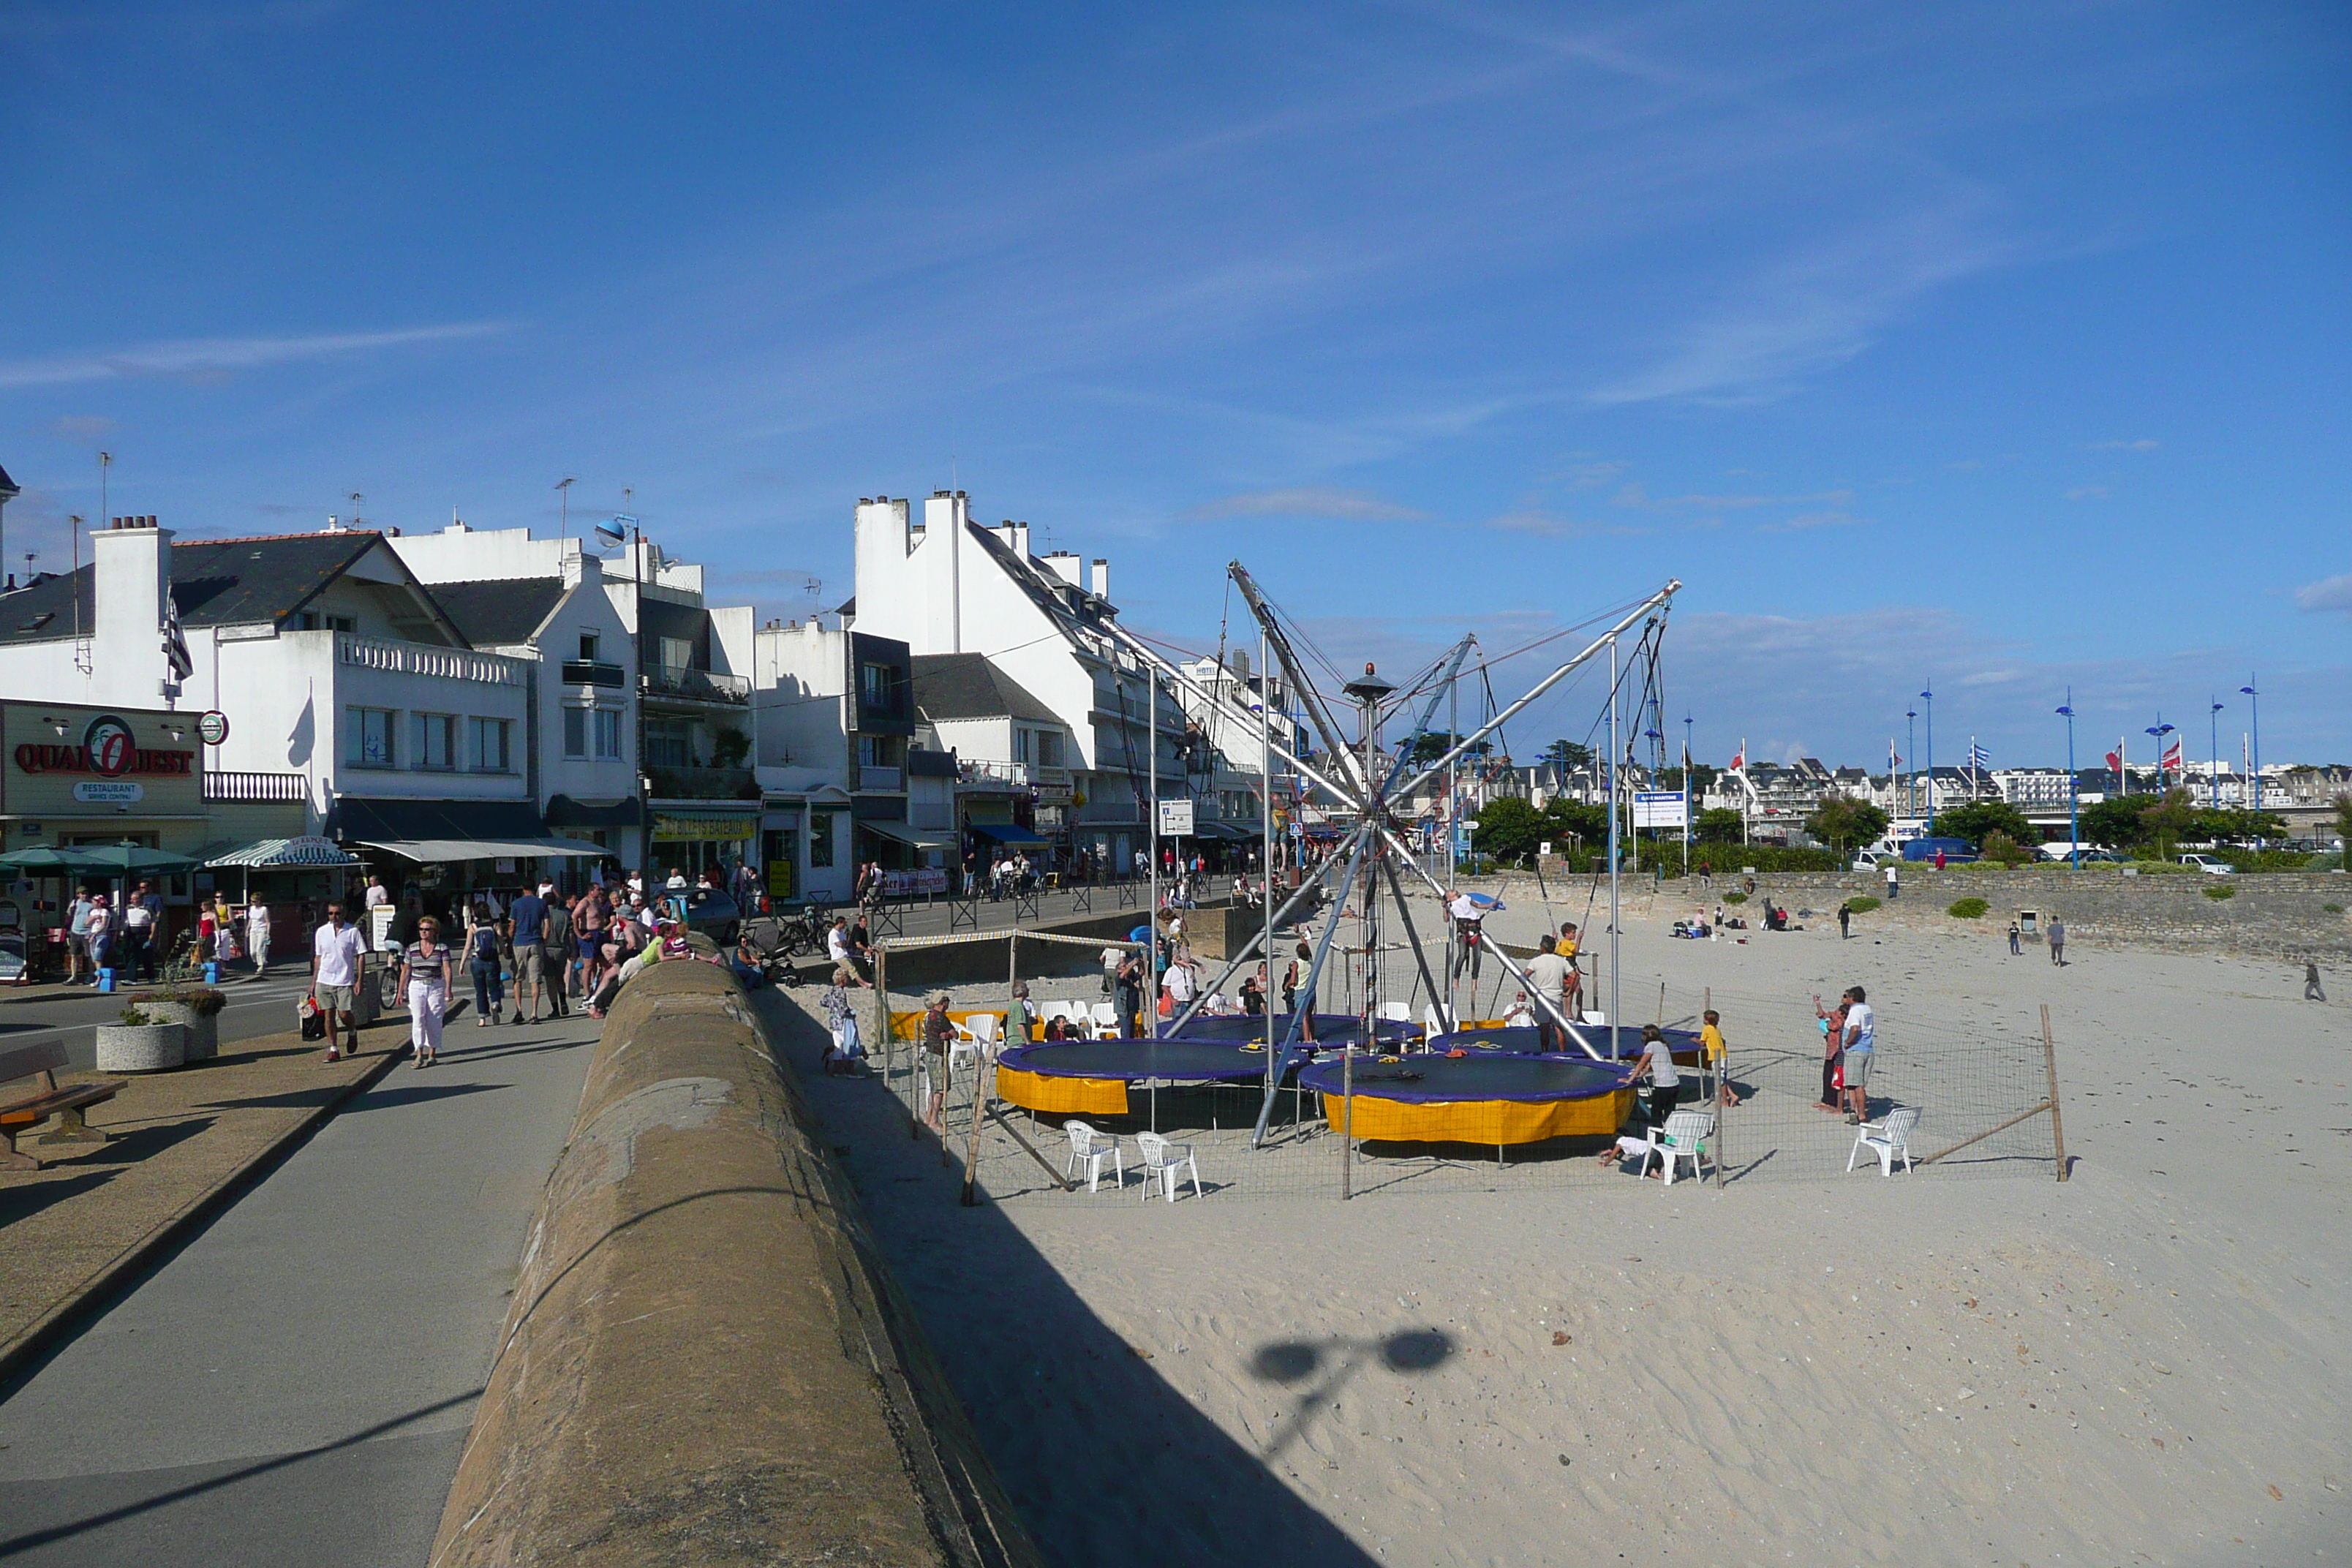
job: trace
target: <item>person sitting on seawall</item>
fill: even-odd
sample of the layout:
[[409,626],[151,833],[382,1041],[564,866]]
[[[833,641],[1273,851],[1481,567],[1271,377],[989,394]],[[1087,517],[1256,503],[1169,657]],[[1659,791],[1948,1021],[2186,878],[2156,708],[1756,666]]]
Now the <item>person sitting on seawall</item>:
[[749,931],[741,932],[729,961],[729,966],[747,990],[756,988],[764,983],[766,977],[762,966],[762,956],[752,942]]
[[[658,962],[674,962],[697,958],[683,924],[665,919],[657,927],[656,940],[609,973],[590,1004],[589,1014],[592,1018],[604,1018],[618,991],[646,967]],[[714,954],[707,961],[723,966],[726,960]]]

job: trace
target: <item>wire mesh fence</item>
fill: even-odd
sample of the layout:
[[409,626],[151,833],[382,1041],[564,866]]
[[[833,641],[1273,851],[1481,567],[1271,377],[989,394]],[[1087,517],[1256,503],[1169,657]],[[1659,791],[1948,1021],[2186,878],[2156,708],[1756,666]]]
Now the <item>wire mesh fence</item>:
[[[1330,1198],[1580,1187],[1633,1191],[1635,1161],[1602,1163],[1615,1138],[1584,1134],[1507,1145],[1385,1142],[1339,1135],[1346,1108],[1286,1079],[1269,1105],[1263,1083],[1205,1085],[1147,1080],[1128,1085],[1126,1115],[1032,1113],[991,1094],[976,1114],[976,1100],[993,1085],[991,1051],[968,1049],[949,1059],[924,1056],[916,1038],[924,994],[894,992],[887,1000],[896,1023],[889,1049],[873,1051],[876,1077],[912,1120],[923,1120],[939,1090],[950,1158],[971,1163],[977,1189],[996,1202],[1068,1201],[1060,1184],[1072,1145],[1064,1122],[1076,1119],[1118,1142],[1129,1191],[1139,1186],[1138,1133],[1150,1131],[1189,1146],[1207,1196]],[[1700,1178],[1726,1188],[1878,1174],[1880,1163],[1837,1107],[1823,1102],[1824,1035],[1811,998],[1690,988],[1669,978],[1626,974],[1628,1054],[1643,1023],[1695,1030],[1711,1005],[1728,1040],[1727,1071],[1685,1066],[1677,1109],[1711,1114]],[[1870,1116],[1880,1122],[1900,1109],[1918,1112],[1907,1140],[1913,1179],[1945,1181],[2028,1175],[2049,1181],[2057,1170],[2048,1101],[2052,1070],[2038,1017],[1993,1007],[1957,1019],[1896,1005],[1878,1008],[1876,1058],[1866,1089]],[[951,1016],[1003,1011],[1009,990],[1003,984],[950,986]],[[1100,1002],[1098,988],[1080,979],[1033,982],[1033,1005]],[[1623,1132],[1642,1137],[1646,1108],[1632,1108]]]

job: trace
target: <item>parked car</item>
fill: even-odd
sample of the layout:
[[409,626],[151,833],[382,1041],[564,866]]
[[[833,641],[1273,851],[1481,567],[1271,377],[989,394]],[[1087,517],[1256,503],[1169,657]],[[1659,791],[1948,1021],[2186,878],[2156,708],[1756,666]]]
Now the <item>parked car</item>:
[[2234,873],[2235,868],[2217,857],[2206,854],[2191,853],[2179,856],[2179,863],[2184,866],[2193,867],[2203,873],[2225,875]]
[[742,918],[740,907],[729,893],[716,889],[699,887],[688,891],[669,896],[685,900],[686,923],[689,931],[706,934],[723,950],[732,950],[738,940]]

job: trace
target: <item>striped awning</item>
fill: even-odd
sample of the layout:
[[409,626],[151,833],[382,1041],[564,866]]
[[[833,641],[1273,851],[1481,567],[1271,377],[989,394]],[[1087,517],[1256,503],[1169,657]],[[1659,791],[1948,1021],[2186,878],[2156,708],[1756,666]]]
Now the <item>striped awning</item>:
[[257,840],[219,854],[205,853],[203,862],[205,866],[256,868],[299,867],[317,868],[356,867],[362,862],[326,837],[312,836]]

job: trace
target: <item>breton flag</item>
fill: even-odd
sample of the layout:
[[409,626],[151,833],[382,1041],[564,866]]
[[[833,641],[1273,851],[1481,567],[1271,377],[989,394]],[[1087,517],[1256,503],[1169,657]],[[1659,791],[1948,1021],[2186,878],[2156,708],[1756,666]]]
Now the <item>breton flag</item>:
[[164,630],[163,647],[174,681],[184,681],[193,673],[193,660],[186,643],[177,612],[175,595],[167,595]]

